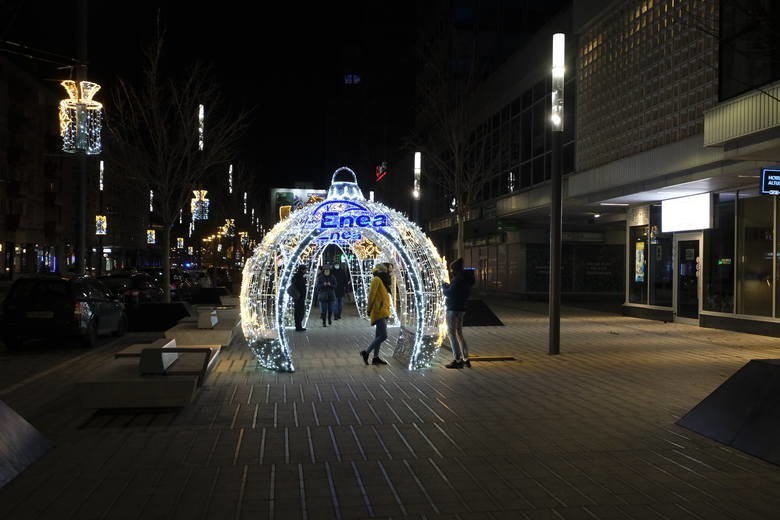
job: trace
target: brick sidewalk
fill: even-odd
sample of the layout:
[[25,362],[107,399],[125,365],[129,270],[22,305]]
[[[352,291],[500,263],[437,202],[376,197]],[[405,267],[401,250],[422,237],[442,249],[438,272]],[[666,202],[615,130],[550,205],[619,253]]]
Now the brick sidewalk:
[[[78,407],[71,383],[100,360],[50,374],[3,397],[6,403],[21,413],[51,441],[53,450],[0,491],[0,518],[21,519],[155,518],[274,519],[433,518],[703,518],[780,518],[780,468],[677,426],[674,422],[752,358],[780,358],[779,339],[635,319],[567,307],[562,310],[560,356],[548,356],[546,304],[490,304],[506,326],[465,328],[473,354],[515,356],[515,361],[474,362],[472,369],[446,370],[450,352],[442,349],[433,368],[411,373],[392,360],[387,367],[364,366],[357,351],[369,343],[374,329],[350,315],[324,329],[311,319],[306,333],[292,333],[296,373],[280,374],[258,368],[242,341],[230,346],[193,404],[179,413],[93,414]],[[382,351],[390,361],[391,346],[386,342]],[[46,397],[47,386],[62,389]]]

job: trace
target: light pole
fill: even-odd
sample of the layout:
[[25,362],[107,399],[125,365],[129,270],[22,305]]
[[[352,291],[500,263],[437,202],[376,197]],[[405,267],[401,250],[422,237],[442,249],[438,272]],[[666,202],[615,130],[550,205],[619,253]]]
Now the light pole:
[[552,123],[551,192],[550,230],[549,301],[549,354],[556,355],[560,353],[560,309],[562,213],[561,188],[562,167],[561,162],[561,143],[564,124],[564,103],[565,37],[563,33],[553,34],[552,50],[551,125]]

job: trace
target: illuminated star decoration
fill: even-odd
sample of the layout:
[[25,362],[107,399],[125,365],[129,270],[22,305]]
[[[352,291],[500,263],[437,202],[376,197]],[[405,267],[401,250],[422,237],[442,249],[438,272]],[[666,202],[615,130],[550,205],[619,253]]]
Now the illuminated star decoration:
[[[393,282],[392,315],[388,325],[400,329],[393,356],[411,370],[422,369],[430,365],[446,332],[444,320],[445,311],[442,285],[448,278],[446,267],[432,243],[419,227],[400,213],[377,202],[366,200],[357,184],[355,172],[345,166],[335,171],[326,200],[297,209],[267,232],[252,256],[245,263],[240,297],[242,330],[260,366],[289,373],[295,369],[286,330],[294,326],[293,303],[286,290],[299,264],[308,265],[306,307],[312,306],[315,269],[327,247],[336,245],[347,260],[357,307],[361,317],[365,318],[366,299],[372,276],[372,269],[378,262],[390,262],[394,265]],[[351,180],[336,180],[340,176],[349,175]]]

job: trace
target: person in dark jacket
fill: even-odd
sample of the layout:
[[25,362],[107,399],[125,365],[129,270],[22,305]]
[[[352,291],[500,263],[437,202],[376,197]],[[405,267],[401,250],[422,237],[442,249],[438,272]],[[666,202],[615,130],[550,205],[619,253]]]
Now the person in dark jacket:
[[334,319],[339,320],[341,317],[343,305],[343,299],[346,293],[347,287],[349,284],[349,277],[344,268],[338,263],[334,263],[332,273],[336,280],[337,284],[335,290],[335,294],[336,300],[334,306]]
[[293,274],[292,284],[294,288],[294,308],[295,330],[298,331],[303,331],[307,330],[303,326],[303,320],[305,315],[306,285],[306,280],[305,275],[307,270],[305,265],[301,264],[298,267],[294,275]]
[[445,297],[447,332],[454,358],[450,364],[444,365],[448,368],[459,369],[465,366],[472,368],[468,356],[468,347],[462,332],[467,303],[470,295],[471,289],[475,282],[472,270],[463,270],[463,258],[459,258],[450,263],[450,283],[445,283],[443,288]]
[[335,291],[337,283],[336,279],[331,272],[330,265],[324,265],[320,274],[318,274],[315,284],[316,285],[317,295],[320,307],[323,328],[332,323],[332,317],[335,304]]

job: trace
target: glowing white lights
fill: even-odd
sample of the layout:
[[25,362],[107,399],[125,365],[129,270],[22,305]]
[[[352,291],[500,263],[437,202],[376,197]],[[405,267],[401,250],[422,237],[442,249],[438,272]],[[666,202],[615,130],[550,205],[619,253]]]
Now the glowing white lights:
[[60,101],[59,109],[60,134],[63,139],[62,151],[73,153],[81,151],[89,155],[99,154],[102,150],[101,136],[102,132],[102,104],[92,99],[101,87],[96,83],[85,81],[76,82],[71,80],[65,80],[60,83],[66,90],[69,98]]
[[149,211],[152,212],[153,212],[154,192],[154,191],[150,189],[149,194]]
[[422,161],[420,152],[415,152],[414,157],[413,186],[412,195],[414,199],[420,199],[420,190],[421,168],[421,163]]
[[228,174],[228,193],[232,195],[233,189],[233,165],[231,164],[229,165]]
[[[312,306],[315,268],[327,246],[337,246],[346,257],[358,311],[364,318],[368,287],[372,277],[372,268],[378,262],[390,262],[396,266],[394,270],[395,304],[389,326],[401,328],[394,356],[410,369],[419,369],[429,366],[445,334],[442,284],[447,278],[446,267],[432,243],[420,228],[401,214],[379,203],[365,200],[352,169],[342,167],[335,171],[326,200],[297,209],[267,232],[262,242],[245,264],[241,292],[241,322],[244,334],[260,365],[279,371],[294,371],[294,366],[286,329],[294,326],[292,302],[285,290],[299,264],[309,265],[306,304]],[[351,181],[336,180],[340,176],[350,175]]]
[[177,243],[176,248],[179,249],[184,249],[184,238],[182,237],[177,237],[176,242]]
[[95,235],[107,235],[107,217],[104,215],[96,215],[95,226]]
[[198,108],[198,148],[201,152],[204,148],[204,126],[205,110],[204,105],[200,104]]
[[551,106],[551,120],[553,127],[553,131],[563,131],[564,99],[565,50],[565,35],[562,33],[557,33],[553,35],[552,50],[552,83]]
[[153,229],[147,229],[147,244],[156,244],[156,231]]
[[204,220],[208,220],[209,208],[209,199],[206,198],[207,190],[193,190],[194,198],[192,199],[190,208],[193,221]]
[[104,161],[100,159],[99,164],[99,191],[103,191],[104,187]]

